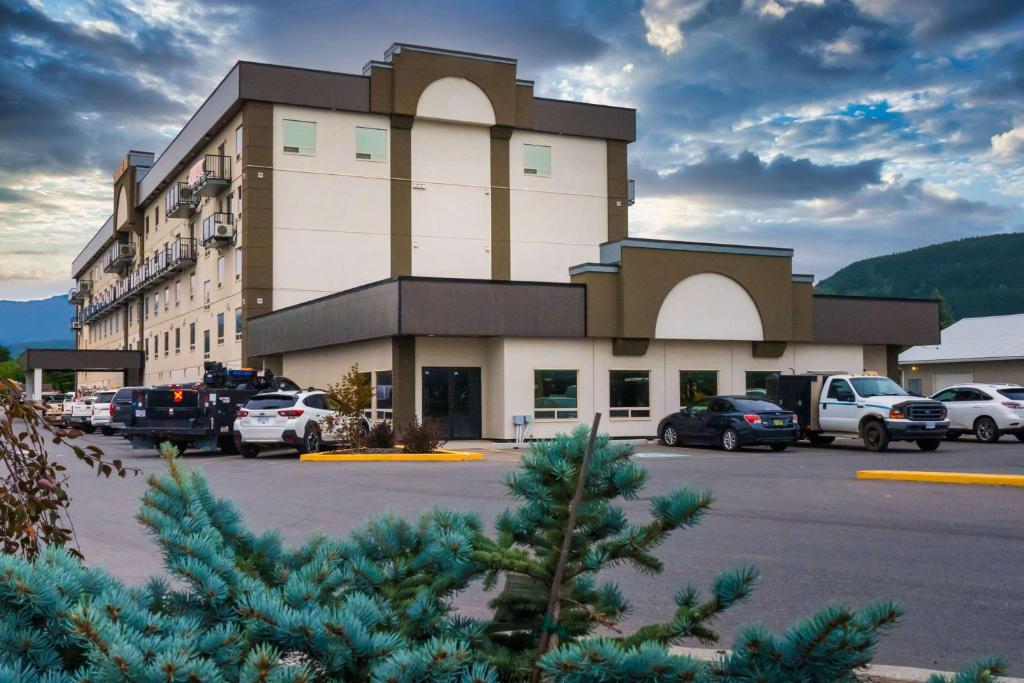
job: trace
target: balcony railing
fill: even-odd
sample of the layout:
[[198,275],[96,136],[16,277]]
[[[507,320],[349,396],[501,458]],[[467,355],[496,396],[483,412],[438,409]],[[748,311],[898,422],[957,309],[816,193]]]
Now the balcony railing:
[[197,203],[197,199],[188,183],[184,182],[172,183],[165,196],[165,215],[169,218],[185,218],[190,217],[194,213]]
[[104,271],[110,273],[120,273],[129,267],[135,256],[135,244],[130,242],[122,243],[119,242],[112,245],[104,255],[102,263]]
[[231,169],[230,158],[226,156],[206,154],[190,170],[188,178],[188,184],[194,194],[206,197],[214,197],[230,185],[231,179]]
[[236,234],[233,217],[230,213],[217,212],[207,217],[203,222],[203,236],[202,240],[203,246],[207,247],[211,246],[224,247],[234,243]]
[[71,288],[68,293],[68,302],[71,304],[79,304],[84,303],[86,296],[92,291],[92,282],[88,280],[81,280],[77,282],[77,287]]
[[93,303],[83,308],[80,317],[83,322],[88,322],[97,317],[132,300],[148,287],[165,279],[195,263],[197,254],[196,240],[189,238],[179,238],[170,243],[166,248],[159,250],[151,257],[147,259],[135,270],[94,298]]
[[635,179],[627,179],[627,206],[633,206],[635,203]]

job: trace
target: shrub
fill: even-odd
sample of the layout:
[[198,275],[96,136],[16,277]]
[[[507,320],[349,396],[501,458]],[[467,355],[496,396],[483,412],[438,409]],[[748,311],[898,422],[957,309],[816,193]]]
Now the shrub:
[[366,437],[366,445],[371,448],[387,449],[395,446],[395,434],[391,423],[387,421],[382,421],[373,425],[370,429]]
[[408,453],[431,453],[442,447],[445,443],[440,434],[439,426],[436,421],[428,419],[421,422],[414,417],[411,422],[407,424],[401,433],[403,452]]
[[[509,475],[505,485],[521,505],[499,516],[496,537],[486,536],[476,515],[434,508],[413,522],[394,515],[376,518],[344,540],[314,535],[301,549],[285,549],[277,533],[252,534],[232,504],[215,497],[200,474],[185,469],[170,446],[163,449],[169,472],[151,479],[137,518],[152,532],[177,587],[157,579],[132,590],[60,549],[47,549],[33,560],[0,555],[0,680],[94,683],[180,681],[300,683],[309,681],[491,683],[539,678],[566,683],[583,681],[733,683],[847,682],[872,656],[879,634],[892,627],[901,610],[887,601],[860,609],[834,606],[778,635],[756,627],[742,632],[731,652],[710,663],[668,653],[667,646],[687,638],[714,642],[710,621],[751,592],[757,573],[743,566],[716,577],[706,598],[691,586],[675,592],[676,613],[671,620],[612,638],[591,637],[600,625],[613,628],[630,606],[616,585],[597,582],[602,569],[626,562],[649,574],[663,570],[653,551],[674,530],[696,524],[713,501],[709,492],[681,489],[651,499],[651,519],[643,524],[630,523],[613,500],[639,496],[648,475],[631,460],[631,448],[599,438],[586,466],[588,434],[584,430],[532,447],[519,472]],[[520,591],[505,590],[495,601],[501,612],[515,614],[517,623],[469,619],[453,612],[452,597],[478,579],[493,587],[501,575],[519,578]],[[965,670],[956,683],[984,683],[1005,670],[1001,661],[988,658]],[[560,595],[555,619],[545,605],[550,595]],[[557,641],[546,654],[538,646],[542,640]],[[561,566],[562,585],[553,583]]]
[[139,470],[127,467],[119,460],[105,460],[103,452],[96,446],[79,447],[71,441],[81,434],[78,430],[55,429],[44,418],[43,414],[31,400],[21,400],[22,386],[11,379],[0,379],[0,461],[4,469],[0,477],[0,538],[3,554],[20,554],[27,558],[36,557],[46,545],[69,545],[69,553],[80,555],[74,541],[74,535],[69,513],[70,498],[68,494],[66,468],[50,458],[45,443],[69,446],[75,457],[94,469],[98,476],[109,477],[112,473],[124,478],[129,471],[138,474]]

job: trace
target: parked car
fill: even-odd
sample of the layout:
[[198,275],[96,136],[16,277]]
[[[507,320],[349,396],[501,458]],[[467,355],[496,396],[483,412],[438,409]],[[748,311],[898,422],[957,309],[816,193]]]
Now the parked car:
[[765,445],[776,451],[783,451],[798,441],[799,428],[795,414],[765,400],[743,396],[711,396],[664,418],[659,424],[658,436],[665,445],[674,446],[684,443],[715,445],[729,451],[737,451],[746,446]]
[[[109,420],[105,428],[101,426],[101,432],[106,435],[112,435],[120,432],[129,424],[132,413],[132,396],[134,391],[144,387],[122,387],[116,391],[108,407]],[[94,411],[94,421],[97,419]]]
[[[294,447],[301,453],[319,452],[325,443],[338,443],[343,437],[340,433],[323,434],[319,423],[321,419],[334,412],[325,391],[311,389],[295,392],[281,392],[260,394],[253,397],[238,411],[234,425],[235,440],[243,456],[249,458],[256,457],[261,449],[281,447]],[[370,426],[365,416],[360,416],[363,430],[368,430]]]
[[63,408],[64,394],[61,392],[43,392],[41,395],[41,408],[45,420],[52,424],[61,424],[63,416]]
[[779,403],[798,415],[802,435],[815,445],[827,445],[836,439],[861,440],[868,451],[884,452],[892,441],[914,441],[922,451],[934,451],[940,446],[949,426],[946,410],[942,403],[929,399],[912,397],[890,378],[872,374],[858,375],[809,373],[779,376]]
[[965,434],[973,433],[978,440],[985,443],[996,443],[1002,435],[1013,434],[1019,441],[1024,441],[1024,387],[1008,384],[987,384],[975,383],[955,385],[942,390],[933,396],[933,400],[941,401],[946,407],[950,422],[947,438],[956,439]]
[[112,390],[98,392],[92,405],[92,412],[91,423],[94,430],[98,428],[103,435],[110,436],[114,434],[116,430],[111,426],[112,420],[112,412],[111,407],[113,399],[117,392]]
[[94,405],[95,395],[84,395],[72,401],[70,414],[67,418],[67,422],[68,426],[76,428],[88,433],[92,433],[96,430],[92,423],[93,403]]

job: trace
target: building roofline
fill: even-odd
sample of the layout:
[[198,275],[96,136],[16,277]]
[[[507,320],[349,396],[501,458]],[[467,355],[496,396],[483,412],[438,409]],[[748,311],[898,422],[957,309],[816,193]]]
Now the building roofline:
[[749,255],[757,255],[792,258],[794,250],[790,248],[771,247],[752,245],[746,245],[659,239],[628,237],[623,239],[601,243],[600,247],[604,252],[606,247],[610,250],[616,247],[659,249],[685,251],[692,251]]
[[923,297],[894,297],[861,295],[848,295],[842,294],[820,293],[816,292],[812,295],[816,298],[827,298],[857,300],[894,301],[921,303],[940,303],[940,299]]
[[534,100],[538,100],[552,102],[602,108],[603,109],[612,109],[626,111],[636,113],[636,108],[613,105],[608,105],[575,100],[568,100],[564,99],[543,97],[534,95]]
[[954,357],[944,358],[915,360],[915,359],[906,360],[898,359],[899,365],[925,365],[948,364],[971,362],[991,362],[1024,360],[1024,356],[1004,356],[986,357],[983,356],[979,357]]
[[472,59],[482,61],[489,61],[499,63],[516,65],[518,59],[493,55],[419,45],[409,43],[395,42],[384,52],[384,58],[387,59],[393,55],[398,54],[405,50],[424,53]]

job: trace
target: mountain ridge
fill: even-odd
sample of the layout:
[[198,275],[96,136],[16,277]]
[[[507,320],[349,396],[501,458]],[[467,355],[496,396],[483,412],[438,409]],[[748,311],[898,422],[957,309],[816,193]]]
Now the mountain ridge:
[[13,349],[22,349],[31,346],[53,346],[60,343],[70,346],[74,346],[74,335],[69,328],[69,323],[75,312],[75,307],[68,303],[66,295],[56,295],[50,298],[27,301],[0,300],[0,344]]

